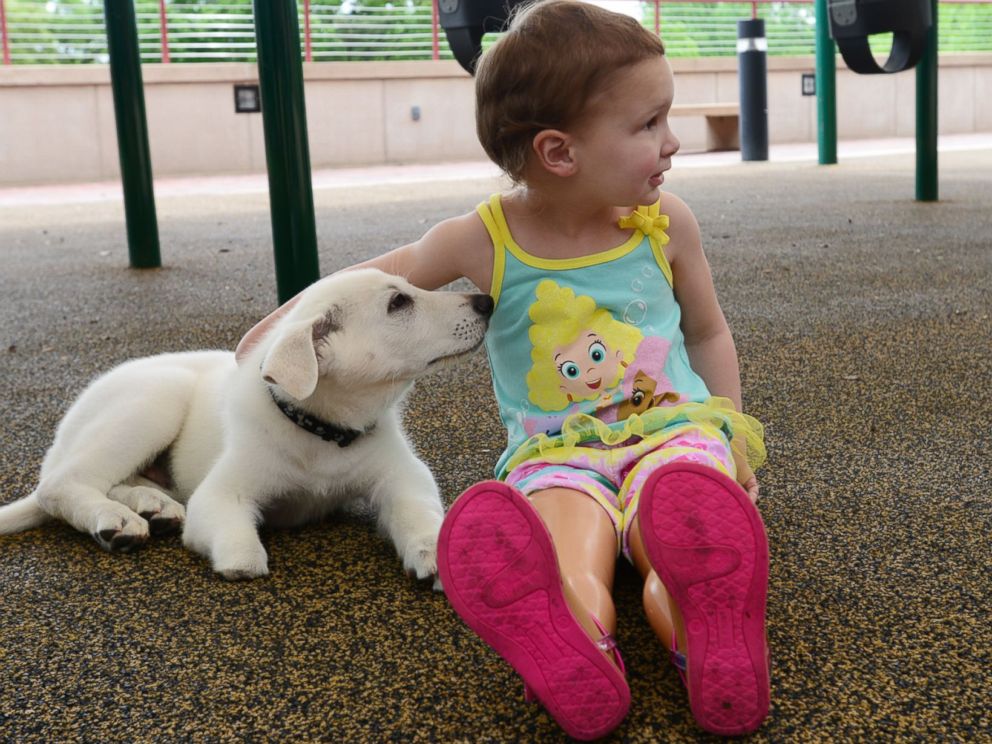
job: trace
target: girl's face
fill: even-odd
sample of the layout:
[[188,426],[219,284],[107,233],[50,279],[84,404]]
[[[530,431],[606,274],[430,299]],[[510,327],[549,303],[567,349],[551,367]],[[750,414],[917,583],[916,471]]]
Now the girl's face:
[[671,166],[671,158],[681,145],[669,126],[668,115],[674,96],[674,81],[668,60],[662,55],[618,70],[598,94],[591,99],[581,121],[572,131],[579,175],[610,204],[621,206],[654,204],[660,197],[660,187],[664,180],[664,174]]
[[574,400],[582,400],[602,394],[607,386],[614,384],[618,375],[622,352],[618,350],[609,351],[603,338],[592,330],[582,334],[573,343],[556,349],[554,360],[560,376],[560,390]]

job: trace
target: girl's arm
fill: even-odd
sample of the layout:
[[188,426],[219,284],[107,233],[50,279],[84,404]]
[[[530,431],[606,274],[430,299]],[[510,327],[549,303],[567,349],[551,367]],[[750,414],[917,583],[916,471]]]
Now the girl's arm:
[[[739,364],[733,337],[717,298],[709,265],[703,251],[698,223],[688,206],[679,198],[666,193],[662,208],[670,217],[670,242],[666,249],[672,270],[676,297],[682,310],[681,325],[691,366],[703,379],[712,395],[729,398],[739,412],[743,412]],[[738,442],[733,448],[739,481],[747,489],[752,500],[756,500],[758,493],[757,481]]]
[[698,224],[688,206],[674,195],[666,194],[662,206],[670,218],[670,243],[666,248],[673,275],[675,293],[682,312],[681,325],[692,367],[703,379],[712,394],[730,399],[740,412],[741,406],[741,388],[736,350],[730,330],[717,298],[708,262],[703,251]]
[[[347,268],[342,271],[360,268],[377,268],[387,273],[402,276],[416,286],[430,290],[437,289],[461,277],[466,277],[483,291],[488,292],[491,284],[492,266],[492,246],[485,227],[478,215],[474,212],[446,220],[433,227],[420,239],[374,258]],[[264,318],[245,334],[236,348],[236,358],[239,362],[298,301],[298,294]]]
[[349,268],[377,268],[387,273],[404,277],[411,283],[423,289],[432,290],[438,289],[459,278],[466,277],[484,292],[490,291],[493,258],[492,245],[483,222],[475,212],[444,220],[433,227],[416,241]]

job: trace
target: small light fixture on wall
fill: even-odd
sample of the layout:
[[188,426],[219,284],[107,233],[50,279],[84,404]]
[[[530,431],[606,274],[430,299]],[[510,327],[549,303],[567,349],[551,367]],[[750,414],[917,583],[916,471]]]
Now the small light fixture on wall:
[[802,73],[802,96],[816,96],[816,81],[815,74],[811,73]]
[[260,89],[258,84],[235,84],[234,89],[235,113],[255,113],[261,111],[260,98]]

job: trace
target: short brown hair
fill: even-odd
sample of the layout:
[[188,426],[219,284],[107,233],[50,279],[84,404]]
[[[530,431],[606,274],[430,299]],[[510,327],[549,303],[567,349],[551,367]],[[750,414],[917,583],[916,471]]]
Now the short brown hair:
[[490,158],[515,181],[521,181],[529,156],[533,137],[543,129],[563,129],[575,123],[589,100],[611,74],[624,67],[664,54],[664,47],[660,39],[641,25],[636,19],[576,0],[539,0],[523,7],[514,14],[507,32],[480,59],[476,69],[476,121],[479,140]]

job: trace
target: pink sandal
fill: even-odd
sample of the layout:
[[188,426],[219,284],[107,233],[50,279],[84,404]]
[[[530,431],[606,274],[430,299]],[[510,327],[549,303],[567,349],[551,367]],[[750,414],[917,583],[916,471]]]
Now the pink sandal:
[[[534,507],[518,490],[494,480],[474,485],[458,498],[443,522],[438,543],[438,569],[448,600],[467,625],[504,658],[523,677],[526,698],[539,700],[570,736],[582,740],[598,739],[616,728],[627,714],[631,697],[614,639],[605,633],[598,642],[591,639],[572,613],[564,597],[556,554],[551,537]],[[617,665],[604,656],[603,651],[613,651]]]
[[755,731],[767,715],[769,704],[769,673],[764,621],[768,574],[768,547],[761,517],[744,490],[735,481],[710,467],[689,463],[671,463],[650,475],[641,492],[639,511],[642,537],[650,562],[678,606],[685,621],[687,648],[672,655],[684,678],[693,715],[702,728],[721,735],[737,735]]

